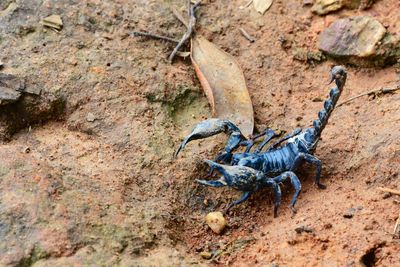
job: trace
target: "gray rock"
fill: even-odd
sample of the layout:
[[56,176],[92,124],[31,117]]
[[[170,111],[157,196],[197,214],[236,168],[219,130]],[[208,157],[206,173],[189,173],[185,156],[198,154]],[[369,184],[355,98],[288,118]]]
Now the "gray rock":
[[315,4],[313,5],[312,10],[315,13],[319,15],[323,15],[328,13],[331,12],[341,9],[344,5],[343,1],[339,0],[317,0]]
[[49,27],[58,31],[60,31],[63,27],[63,23],[61,18],[59,15],[55,15],[53,14],[43,19],[41,22],[42,25]]
[[29,86],[28,88],[27,86],[23,92],[26,93],[34,95],[40,95],[42,90],[39,86]]
[[16,101],[20,98],[21,94],[21,93],[12,89],[5,87],[0,86],[0,106],[15,102]]
[[23,80],[18,78],[15,76],[10,74],[6,74],[0,73],[0,106],[9,104],[15,102],[21,97],[21,93],[24,89],[25,88],[25,84]]
[[97,119],[95,115],[93,113],[89,112],[86,117],[86,120],[89,122],[93,122]]
[[304,232],[309,233],[313,233],[314,231],[314,229],[310,227],[306,226],[300,226],[295,228],[296,233],[298,233],[299,234]]
[[313,12],[319,15],[324,15],[328,13],[336,11],[343,8],[356,9],[356,8],[365,9],[370,8],[375,1],[376,0],[317,0],[313,6],[312,9]]
[[359,211],[363,209],[363,207],[361,206],[356,206],[358,207],[353,207],[348,209],[343,215],[344,218],[348,218],[349,219],[353,217],[357,211]]
[[352,218],[354,215],[356,211],[356,209],[352,208],[348,209],[343,215],[344,218]]
[[[0,141],[6,141],[10,140],[11,136],[19,130],[32,124],[44,122],[50,120],[63,118],[66,100],[62,94],[54,95],[48,92],[40,95],[36,95],[38,89],[32,90],[36,93],[31,92],[29,93],[25,92],[24,81],[21,80],[9,75],[0,74],[0,94],[8,97],[7,99],[0,100]],[[4,92],[18,95],[18,102],[15,96],[13,100],[8,99],[12,98],[5,94],[1,94],[1,92]]]
[[361,58],[369,57],[375,55],[376,55],[377,49],[386,32],[386,30],[384,26],[372,17],[364,16],[356,16],[337,20],[328,28],[321,33],[319,40],[319,49],[329,55],[336,57],[349,57],[353,56]]

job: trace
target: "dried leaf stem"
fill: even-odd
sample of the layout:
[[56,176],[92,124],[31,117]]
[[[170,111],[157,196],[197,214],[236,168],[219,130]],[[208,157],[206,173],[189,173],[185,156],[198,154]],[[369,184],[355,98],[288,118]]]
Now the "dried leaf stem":
[[186,27],[186,31],[180,40],[168,37],[150,33],[146,32],[142,32],[136,31],[132,33],[135,36],[142,36],[156,39],[165,40],[171,42],[178,43],[172,52],[169,57],[169,61],[172,62],[181,47],[190,39],[194,32],[196,24],[196,12],[202,0],[200,0],[193,4],[192,1],[189,0],[188,9],[189,18],[189,22],[186,22],[182,15],[174,8],[172,8],[172,11],[179,21]]
[[381,191],[386,192],[393,194],[398,195],[400,196],[400,191],[388,188],[380,187],[376,188]]
[[183,17],[181,13],[174,7],[171,8],[171,9],[176,18],[188,29],[189,28],[189,24],[187,22]]
[[254,43],[256,39],[249,34],[242,28],[239,28],[240,31],[245,38],[252,43],[253,41]]
[[338,104],[337,107],[341,106],[354,100],[363,96],[364,96],[372,94],[376,94],[381,93],[381,94],[390,93],[395,91],[400,90],[400,85],[397,86],[393,88],[383,88],[371,90],[358,95],[344,101]]
[[[176,54],[182,45],[188,41],[194,32],[195,27],[196,23],[196,11],[200,4],[201,0],[198,1],[194,4],[189,0],[189,11],[188,9],[189,17],[189,22],[187,28],[187,30],[183,36],[180,41],[174,49],[169,57],[169,61],[172,62]],[[181,20],[179,17],[177,18]]]
[[155,34],[145,32],[135,31],[131,33],[135,36],[139,36],[148,37],[150,38],[163,40],[176,43],[179,43],[179,40],[165,36],[163,36]]

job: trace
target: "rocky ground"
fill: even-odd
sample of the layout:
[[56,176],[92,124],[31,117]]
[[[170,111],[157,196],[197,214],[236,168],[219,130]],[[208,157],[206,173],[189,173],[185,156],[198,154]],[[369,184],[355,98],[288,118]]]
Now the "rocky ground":
[[[399,214],[400,196],[379,192],[378,187],[399,188],[400,146],[400,92],[366,95],[336,108],[324,132],[316,154],[323,162],[322,178],[328,189],[319,191],[313,183],[314,169],[307,165],[299,175],[304,188],[297,204],[298,212],[293,218],[289,206],[292,188],[284,184],[282,207],[278,218],[272,217],[272,197],[269,189],[262,190],[227,215],[228,226],[221,235],[214,234],[203,222],[207,212],[221,210],[240,194],[228,188],[205,188],[192,181],[206,175],[207,169],[201,160],[214,157],[227,139],[223,135],[189,144],[177,160],[171,157],[179,143],[196,123],[211,116],[209,106],[189,60],[179,58],[172,65],[166,60],[174,44],[130,36],[133,30],[150,31],[178,38],[186,31],[170,10],[172,5],[185,12],[185,1],[119,0],[115,1],[39,0],[6,0],[0,2],[0,139],[0,266],[170,266],[187,265],[276,266],[400,266],[400,242],[391,235]],[[345,64],[350,73],[341,101],[373,89],[394,88],[400,84],[399,59],[400,5],[397,0],[364,1],[337,7],[325,1],[276,0],[263,16],[240,0],[225,1],[205,0],[200,8],[197,32],[236,58],[243,70],[254,107],[256,131],[269,127],[288,132],[297,127],[310,126],[328,92],[328,74],[332,64]],[[41,24],[42,19],[55,14],[62,18],[62,28],[59,32]],[[239,27],[246,29],[257,40],[252,44],[241,35]]]

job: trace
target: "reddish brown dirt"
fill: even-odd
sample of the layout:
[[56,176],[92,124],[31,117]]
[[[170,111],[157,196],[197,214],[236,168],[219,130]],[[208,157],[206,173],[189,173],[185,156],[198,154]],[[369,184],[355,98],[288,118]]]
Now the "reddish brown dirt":
[[[41,85],[46,91],[64,95],[67,100],[66,121],[33,126],[16,134],[11,141],[0,145],[0,265],[11,266],[167,266],[190,265],[267,266],[360,266],[400,266],[400,244],[391,234],[399,212],[400,196],[388,196],[376,189],[380,186],[399,189],[400,145],[400,93],[363,97],[335,109],[315,154],[323,161],[322,178],[327,190],[318,190],[313,183],[314,168],[307,166],[299,175],[304,188],[297,203],[298,212],[293,218],[288,205],[293,190],[285,184],[283,203],[278,218],[272,218],[272,198],[269,190],[262,190],[227,215],[228,226],[222,235],[213,234],[204,223],[203,218],[208,211],[220,210],[239,194],[228,188],[220,189],[207,188],[194,184],[193,179],[203,177],[208,171],[201,161],[206,158],[213,159],[227,138],[222,135],[203,141],[190,143],[177,160],[172,159],[173,150],[196,123],[210,116],[209,108],[189,60],[179,59],[171,65],[166,59],[173,46],[163,42],[130,37],[131,30],[147,30],[171,36],[180,36],[184,29],[168,9],[171,4],[183,8],[185,1],[66,1],[17,1],[20,6],[11,16],[2,18],[0,37],[1,60],[6,64],[3,72],[16,74]],[[235,57],[243,70],[254,106],[256,127],[259,131],[268,126],[279,130],[290,131],[299,126],[308,127],[316,116],[328,91],[328,74],[333,61],[311,64],[292,59],[295,48],[315,50],[317,34],[337,17],[361,14],[373,15],[395,33],[400,31],[398,0],[381,0],[368,11],[345,10],[325,17],[314,16],[299,0],[276,1],[263,17],[251,9],[238,9],[248,1],[229,1],[208,1],[201,7],[198,32]],[[400,78],[395,66],[379,69],[368,69],[348,65],[349,76],[341,101],[369,90],[398,84]],[[65,28],[58,34],[42,28],[37,21],[50,14],[61,14]],[[251,44],[240,34],[238,27],[244,28],[258,40]],[[205,261],[199,254],[202,250],[221,254]],[[306,226],[313,229],[312,233],[295,233],[295,227]],[[292,41],[290,47],[284,48],[279,41],[280,36]],[[342,216],[351,208],[355,210],[352,219]],[[22,30],[33,26],[32,33]]]

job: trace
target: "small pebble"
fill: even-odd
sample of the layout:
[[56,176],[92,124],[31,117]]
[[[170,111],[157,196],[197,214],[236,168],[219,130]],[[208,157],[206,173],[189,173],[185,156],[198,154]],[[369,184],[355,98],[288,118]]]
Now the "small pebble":
[[211,212],[209,213],[208,213],[205,219],[207,224],[211,229],[214,232],[218,234],[219,234],[223,231],[227,224],[227,223],[222,213],[220,212]]
[[200,256],[205,259],[211,259],[212,255],[211,253],[207,251],[204,251],[200,253]]
[[392,194],[388,192],[385,192],[382,197],[384,199],[386,199],[392,196]]
[[86,120],[89,122],[93,122],[97,119],[96,118],[94,114],[89,112],[86,117]]
[[308,233],[312,233],[314,230],[312,228],[305,226],[301,226],[296,228],[295,229],[296,233],[300,234],[301,233],[305,232]]
[[303,0],[303,6],[312,5],[314,4],[314,0]]
[[63,23],[61,17],[58,15],[52,15],[43,19],[41,22],[42,25],[52,28],[59,31],[62,29],[63,25]]
[[343,217],[346,218],[351,218],[353,217],[355,212],[356,212],[356,209],[352,208],[351,208],[345,213],[344,213]]

